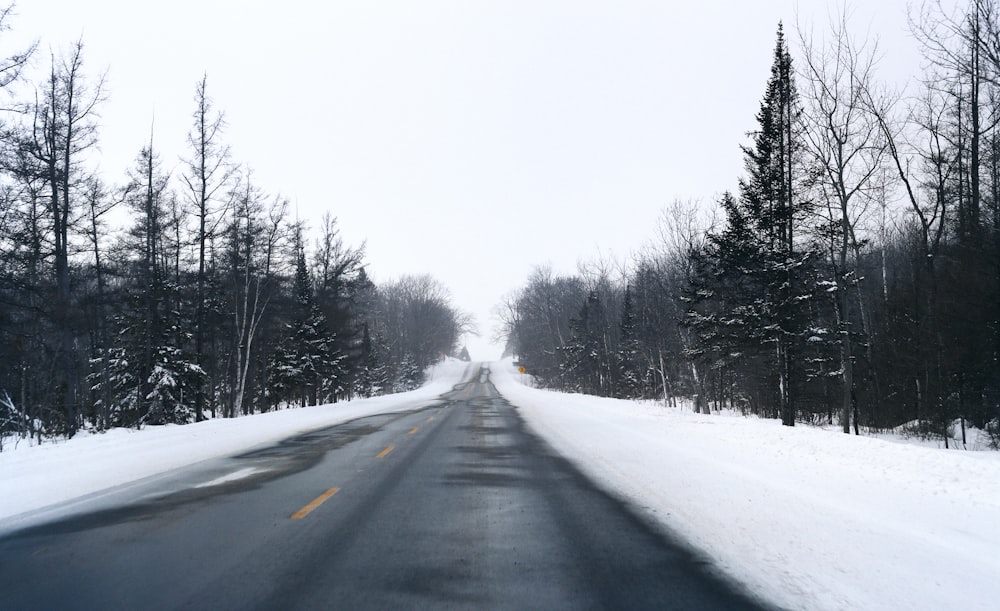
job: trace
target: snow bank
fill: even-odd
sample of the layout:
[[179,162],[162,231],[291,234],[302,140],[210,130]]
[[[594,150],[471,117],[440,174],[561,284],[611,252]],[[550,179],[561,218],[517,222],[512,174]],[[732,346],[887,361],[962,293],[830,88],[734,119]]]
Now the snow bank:
[[[543,391],[525,387],[509,362],[493,365],[493,381],[538,433],[605,487],[627,499],[711,557],[718,567],[764,598],[784,607],[804,609],[996,608],[1000,592],[1000,453],[944,451],[800,427],[789,429],[771,421],[716,415],[708,416],[652,405]],[[119,430],[0,453],[0,521],[204,460],[235,454],[310,430],[365,416],[419,407],[447,391],[470,375],[468,363],[450,360],[432,370],[428,384],[410,393],[241,418],[131,431]]]
[[16,449],[9,443],[0,455],[0,520],[175,469],[204,460],[240,453],[256,446],[273,443],[296,434],[379,413],[417,407],[447,392],[470,375],[468,363],[449,358],[428,370],[428,380],[424,386],[411,392],[320,406],[285,410],[233,419],[216,419],[193,424],[150,427],[141,430],[115,429],[102,434],[84,435],[65,441],[29,446],[24,442]]
[[803,427],[787,428],[774,421],[694,413],[647,404],[538,390],[527,387],[509,362],[494,364],[492,380],[503,395],[518,408],[533,429],[607,489],[626,498],[710,556],[721,569],[764,598],[783,607],[802,609],[997,609],[1000,590],[1000,453],[943,451]]

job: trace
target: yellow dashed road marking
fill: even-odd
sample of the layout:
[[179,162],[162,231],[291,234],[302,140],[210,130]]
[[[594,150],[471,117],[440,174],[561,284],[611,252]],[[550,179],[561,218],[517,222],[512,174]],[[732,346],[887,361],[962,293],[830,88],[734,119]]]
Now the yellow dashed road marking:
[[329,498],[335,494],[341,489],[338,488],[331,488],[291,516],[291,519],[300,519],[305,517]]

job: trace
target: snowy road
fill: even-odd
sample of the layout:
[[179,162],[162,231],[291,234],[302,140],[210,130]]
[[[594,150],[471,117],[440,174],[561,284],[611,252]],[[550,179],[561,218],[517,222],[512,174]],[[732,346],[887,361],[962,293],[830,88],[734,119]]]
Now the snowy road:
[[752,608],[754,603],[712,574],[703,560],[638,519],[624,504],[595,488],[582,474],[526,430],[520,416],[498,393],[484,370],[439,399],[293,437],[281,443],[230,458],[208,461],[101,498],[85,511],[6,535],[0,541],[0,585],[4,608],[491,608]]

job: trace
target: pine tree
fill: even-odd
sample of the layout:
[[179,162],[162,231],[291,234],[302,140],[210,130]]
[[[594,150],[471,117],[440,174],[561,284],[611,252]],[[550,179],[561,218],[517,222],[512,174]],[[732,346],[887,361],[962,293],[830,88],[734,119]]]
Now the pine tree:
[[363,319],[360,313],[364,311],[374,291],[374,285],[368,278],[363,266],[364,246],[352,247],[345,244],[338,227],[336,218],[326,213],[322,219],[313,259],[315,295],[314,302],[322,315],[331,338],[330,351],[337,356],[337,364],[331,364],[331,377],[324,380],[324,395],[331,401],[350,394],[355,385],[353,378],[358,367]]
[[141,291],[133,290],[126,293],[125,306],[111,324],[115,332],[111,345],[100,350],[95,358],[91,359],[91,374],[87,377],[97,398],[97,410],[103,413],[111,426],[140,427],[144,425],[183,424],[193,419],[197,392],[207,375],[190,349],[192,336],[188,330],[190,323],[177,309],[163,312],[152,343],[150,361],[146,364],[147,327],[145,323],[146,300]]
[[772,342],[775,348],[779,400],[782,423],[791,427],[795,421],[793,383],[797,345],[795,338],[801,326],[795,312],[798,287],[796,269],[801,262],[795,259],[796,241],[796,222],[803,210],[802,198],[796,199],[794,176],[797,154],[801,146],[796,132],[800,113],[791,57],[784,38],[783,27],[779,22],[771,74],[757,119],[760,128],[754,135],[753,148],[743,147],[748,178],[741,182],[741,200],[754,222],[761,253],[758,270],[766,312],[767,340]]
[[186,423],[193,416],[198,389],[206,374],[189,351],[192,337],[188,330],[192,321],[183,313],[189,304],[183,302],[180,289],[170,272],[171,250],[168,246],[168,214],[164,204],[168,197],[168,181],[161,169],[151,143],[140,152],[126,197],[137,214],[137,222],[130,232],[126,246],[136,253],[125,284],[125,296],[114,324],[116,333],[110,347],[100,349],[92,362],[91,384],[101,401],[98,411],[108,414],[111,423],[120,426],[133,426]]
[[384,388],[384,381],[385,369],[378,350],[371,336],[368,323],[363,323],[362,338],[356,373],[353,380],[354,386],[353,390],[356,395],[363,397],[369,397],[380,393]]
[[752,145],[743,147],[747,177],[740,181],[739,198],[728,194],[719,202],[727,218],[722,230],[709,235],[707,251],[700,254],[697,277],[689,293],[692,305],[687,324],[697,331],[700,345],[695,352],[720,376],[728,377],[734,387],[732,392],[754,403],[765,405],[774,402],[783,424],[793,426],[797,410],[795,392],[805,380],[805,372],[798,362],[808,318],[809,301],[816,293],[810,268],[815,255],[799,236],[799,227],[808,205],[795,189],[800,165],[799,106],[791,58],[779,23],[772,70],[757,117],[758,129],[752,133]]
[[296,267],[293,285],[294,301],[291,307],[291,319],[285,326],[285,332],[271,358],[271,376],[269,381],[272,397],[270,402],[293,401],[303,406],[334,400],[342,393],[342,355],[335,349],[335,335],[329,330],[326,318],[315,302],[312,279],[306,264],[300,229],[295,232],[294,240]]
[[198,392],[205,378],[205,372],[198,363],[196,354],[192,353],[189,348],[192,344],[193,336],[187,330],[189,321],[180,324],[180,312],[171,312],[171,318],[174,322],[164,330],[164,334],[156,350],[152,370],[147,381],[150,391],[145,398],[149,406],[145,420],[146,424],[186,424],[194,418]]
[[631,287],[626,287],[622,309],[619,344],[617,355],[617,370],[618,375],[617,394],[622,397],[629,398],[636,398],[642,396],[643,374],[640,359],[640,350],[637,331],[637,324]]
[[[726,215],[726,223],[721,231],[709,235],[704,250],[692,253],[692,270],[685,293],[688,309],[683,322],[693,336],[686,355],[702,373],[728,379],[742,390],[742,394],[752,405],[765,405],[773,402],[775,397],[761,388],[772,384],[761,384],[756,378],[761,375],[770,377],[774,367],[761,335],[770,325],[767,315],[761,275],[764,253],[754,227],[752,214],[743,203],[726,192],[719,203]],[[703,380],[695,380],[699,387],[695,391],[701,398],[706,394]]]
[[[391,373],[389,365],[390,351],[384,337],[378,334],[369,337],[369,346],[364,363],[369,392],[369,395],[379,395],[388,392],[391,388]],[[366,323],[363,329],[367,332],[368,327]]]
[[410,353],[406,353],[403,358],[397,370],[393,387],[393,392],[399,393],[419,388],[423,381],[423,373],[418,365],[415,357]]
[[604,394],[610,381],[605,379],[604,373],[609,370],[608,365],[609,355],[605,353],[601,340],[602,334],[601,323],[602,305],[596,291],[591,291],[581,308],[578,316],[570,321],[571,336],[561,350],[563,355],[562,366],[563,384],[567,389],[588,394]]
[[771,72],[757,117],[758,129],[752,133],[752,146],[743,146],[747,177],[740,181],[740,195],[756,230],[770,251],[789,255],[795,248],[796,219],[800,219],[804,210],[801,198],[796,199],[795,176],[798,155],[802,146],[797,132],[801,113],[791,57],[784,36],[783,25],[779,22]]

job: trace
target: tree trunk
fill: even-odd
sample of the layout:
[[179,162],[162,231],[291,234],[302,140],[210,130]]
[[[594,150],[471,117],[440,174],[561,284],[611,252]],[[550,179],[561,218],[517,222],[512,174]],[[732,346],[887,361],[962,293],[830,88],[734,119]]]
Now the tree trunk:
[[[844,387],[843,391],[841,420],[844,434],[849,434],[854,388],[854,379],[852,345],[851,338],[849,286],[847,268],[847,262],[850,243],[851,227],[847,201],[845,196],[841,196],[841,232],[840,267],[838,275],[838,285],[840,290],[841,306],[841,330],[842,364]],[[842,193],[846,193],[841,186]]]

